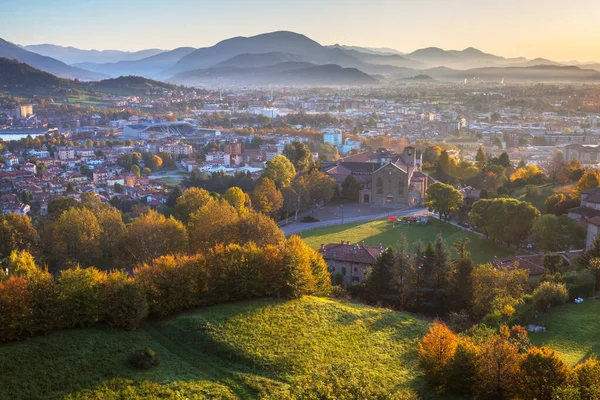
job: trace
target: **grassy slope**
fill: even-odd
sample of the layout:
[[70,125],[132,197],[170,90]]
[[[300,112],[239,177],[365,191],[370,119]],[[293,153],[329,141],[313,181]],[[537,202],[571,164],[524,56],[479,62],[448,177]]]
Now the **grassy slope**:
[[401,233],[405,235],[410,245],[419,240],[426,244],[434,241],[437,234],[441,233],[444,239],[449,245],[459,238],[468,237],[471,241],[468,246],[472,254],[473,260],[477,263],[489,262],[494,256],[503,257],[511,255],[511,253],[490,240],[482,238],[472,233],[451,225],[443,224],[435,220],[428,226],[409,226],[397,224],[396,229],[387,221],[380,220],[366,223],[353,223],[311,230],[300,234],[307,244],[314,248],[319,248],[320,244],[338,243],[342,240],[348,240],[352,243],[364,242],[369,246],[377,246],[380,242],[386,247],[395,247]]
[[[425,331],[428,323],[401,313],[324,299],[307,297],[292,301],[263,300],[216,306],[163,321],[149,323],[136,332],[125,332],[108,328],[100,328],[65,331],[22,342],[0,346],[0,398],[23,399],[72,397],[81,399],[98,398],[255,398],[262,394],[265,398],[282,399],[292,383],[305,382],[313,376],[326,376],[331,367],[349,366],[372,384],[410,395],[417,393],[428,396],[421,378],[415,371],[416,342]],[[126,359],[131,350],[151,346],[160,355],[161,365],[150,371],[137,371],[128,366]]]
[[556,350],[573,366],[593,354],[600,355],[600,318],[600,301],[589,299],[580,304],[571,303],[551,309],[546,317],[547,333],[530,334],[531,341],[537,345],[547,345]]

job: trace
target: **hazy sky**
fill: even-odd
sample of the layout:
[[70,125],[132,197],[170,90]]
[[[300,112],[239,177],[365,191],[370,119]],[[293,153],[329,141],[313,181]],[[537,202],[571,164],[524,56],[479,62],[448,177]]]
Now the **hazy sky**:
[[564,61],[576,59],[580,61],[600,60],[600,0],[301,0],[84,0],[38,0],[18,1],[0,0],[0,38],[19,44],[51,43],[82,48],[136,50],[146,48],[204,47],[233,36],[246,36],[278,30],[289,30],[304,34],[322,44],[343,44],[376,47],[390,47],[405,52],[424,47],[433,46],[449,49],[461,49],[470,46],[495,54],[509,57],[524,56],[528,58],[543,57]]

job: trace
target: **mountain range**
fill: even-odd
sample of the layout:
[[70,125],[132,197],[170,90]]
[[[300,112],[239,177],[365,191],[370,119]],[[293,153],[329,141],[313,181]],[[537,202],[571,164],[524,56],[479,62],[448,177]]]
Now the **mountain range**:
[[152,49],[135,52],[83,50],[46,44],[21,47],[0,39],[0,56],[18,60],[62,78],[74,78],[82,80],[96,80],[127,75],[134,75],[186,85],[264,85],[268,84],[287,85],[359,85],[399,81],[426,75],[434,80],[460,80],[470,78],[488,80],[503,79],[521,81],[596,81],[600,70],[600,64],[589,63],[575,66],[541,58],[530,60],[522,57],[506,58],[470,47],[463,50],[446,50],[435,47],[419,49],[409,53],[402,53],[394,49],[351,46],[338,44],[325,46],[303,35],[287,31],[279,31],[248,37],[234,37],[219,42],[212,46],[199,48],[183,47],[167,51]]
[[67,64],[73,64],[87,62],[102,63],[106,63],[122,61],[133,61],[152,56],[165,51],[160,49],[147,49],[135,52],[131,52],[116,50],[83,50],[72,47],[68,47],[50,44],[33,45],[23,46],[26,50],[56,59]]

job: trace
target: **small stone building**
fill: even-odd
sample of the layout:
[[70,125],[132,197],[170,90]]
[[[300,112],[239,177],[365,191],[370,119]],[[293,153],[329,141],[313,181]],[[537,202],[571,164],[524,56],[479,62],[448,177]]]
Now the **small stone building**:
[[343,287],[362,282],[366,279],[367,271],[376,263],[379,256],[383,251],[381,244],[378,248],[367,247],[363,244],[350,244],[350,242],[342,241],[338,244],[333,243],[325,245],[321,245],[319,251],[322,255],[327,265],[332,278],[332,283],[335,284],[341,283]]

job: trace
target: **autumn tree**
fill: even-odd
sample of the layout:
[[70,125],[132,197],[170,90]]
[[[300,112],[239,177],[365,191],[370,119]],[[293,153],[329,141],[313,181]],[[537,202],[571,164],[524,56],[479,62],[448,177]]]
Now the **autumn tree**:
[[192,214],[188,226],[191,247],[194,252],[213,246],[218,243],[228,243],[235,239],[234,225],[239,221],[239,215],[236,209],[226,200],[220,199],[208,203]]
[[238,187],[235,186],[230,188],[223,194],[223,198],[232,206],[239,211],[245,208],[246,197],[244,192]]
[[590,189],[595,188],[600,186],[600,172],[596,170],[591,170],[585,172],[580,178],[572,192],[572,197],[579,198],[584,191]]
[[132,224],[128,226],[126,237],[128,255],[133,262],[137,264],[144,263],[164,255],[185,253],[187,250],[188,241],[186,229],[181,222],[171,217],[168,218],[152,210],[145,214],[141,215]]
[[499,306],[510,303],[510,299],[519,299],[524,295],[528,282],[528,271],[521,269],[512,267],[504,267],[496,268],[490,264],[481,264],[475,266],[471,275],[473,290],[473,299],[472,306],[473,315],[477,318],[481,318],[491,311],[494,305]]
[[277,155],[267,162],[262,174],[262,178],[268,178],[272,180],[280,190],[281,189],[289,186],[292,180],[296,174],[296,170],[293,163],[285,156],[281,155]]
[[434,385],[443,387],[447,385],[451,372],[452,364],[454,359],[457,346],[457,337],[445,324],[438,322],[434,322],[427,333],[418,345],[418,351],[419,365],[425,372],[426,379]]
[[477,363],[478,391],[487,398],[510,398],[517,390],[517,379],[519,375],[519,358],[518,347],[510,342],[504,337],[500,335],[494,335],[480,345],[480,356]]
[[174,216],[185,224],[189,223],[190,216],[195,212],[208,203],[214,200],[208,191],[198,188],[188,188],[181,196],[177,198],[174,212]]
[[528,399],[549,400],[554,399],[554,390],[564,384],[569,377],[570,373],[568,365],[565,362],[555,351],[544,346],[540,348],[536,347],[531,347],[520,362],[519,384],[519,391],[523,397]]
[[475,344],[471,338],[467,337],[461,337],[458,340],[453,360],[450,366],[450,372],[448,382],[449,387],[459,392],[463,393],[474,394],[476,390],[477,382],[477,368],[480,361],[480,348]]
[[552,182],[552,185],[556,185],[557,181],[562,177],[564,177],[567,175],[566,170],[566,164],[564,160],[564,153],[560,150],[555,150],[553,153],[552,158],[546,163],[545,167],[549,177]]
[[30,251],[37,250],[36,246],[39,242],[39,236],[36,230],[31,223],[30,218],[26,215],[22,215],[14,213],[0,215],[0,258],[8,257],[14,250],[25,250]]
[[281,193],[277,188],[274,182],[268,178],[264,178],[259,181],[252,194],[252,206],[258,211],[273,216],[280,210],[283,205],[283,197]]
[[449,219],[449,214],[458,210],[464,198],[460,192],[450,185],[438,182],[437,182],[428,187],[425,197],[427,207],[428,206],[430,211],[434,211],[439,214],[440,220]]
[[100,238],[101,240],[102,229],[96,217],[93,212],[85,208],[71,208],[63,213],[56,222],[56,231],[55,244],[56,260],[62,267],[72,265],[79,264],[83,266],[89,266],[98,265],[101,257]]

